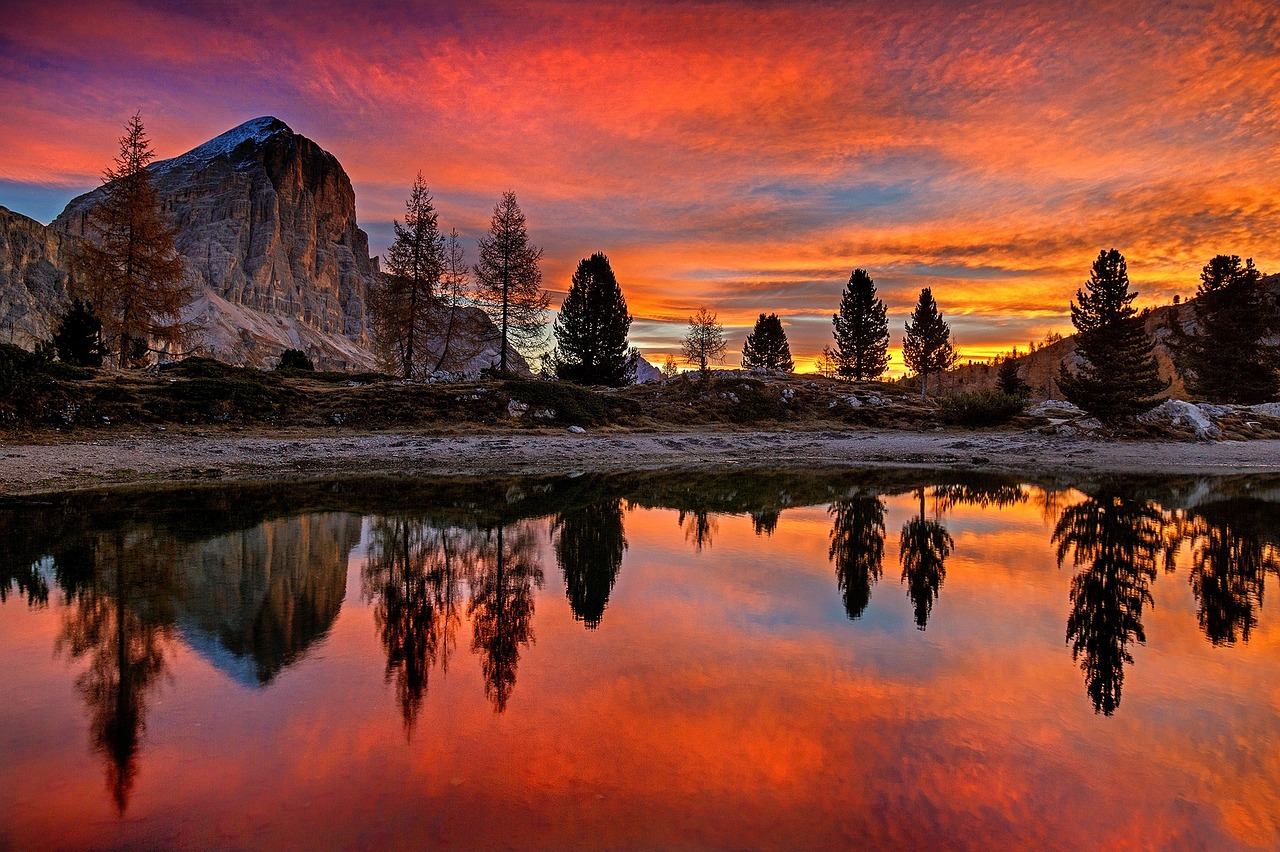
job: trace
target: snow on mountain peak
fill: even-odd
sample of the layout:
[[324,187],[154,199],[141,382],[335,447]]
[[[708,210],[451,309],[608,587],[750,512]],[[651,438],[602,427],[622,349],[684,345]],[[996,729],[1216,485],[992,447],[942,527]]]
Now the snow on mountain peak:
[[253,119],[227,131],[178,157],[155,162],[151,168],[156,171],[167,171],[176,167],[196,166],[205,164],[220,156],[227,154],[246,141],[253,140],[261,142],[280,132],[292,132],[290,128],[281,120],[272,116],[264,116]]

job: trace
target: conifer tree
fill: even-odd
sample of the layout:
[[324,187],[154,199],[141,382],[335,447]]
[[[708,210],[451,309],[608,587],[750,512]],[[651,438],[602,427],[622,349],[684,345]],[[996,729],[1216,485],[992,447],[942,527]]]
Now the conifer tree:
[[183,345],[191,327],[181,321],[180,310],[192,294],[184,279],[185,264],[175,250],[175,232],[161,218],[158,196],[146,166],[155,158],[138,113],[129,120],[113,167],[104,172],[103,199],[89,212],[85,240],[73,250],[72,268],[101,322],[105,350],[115,353],[122,368],[143,359],[155,343],[171,348]]
[[1157,403],[1156,397],[1168,388],[1168,383],[1160,379],[1151,337],[1146,332],[1143,319],[1132,305],[1137,293],[1130,290],[1126,261],[1118,250],[1100,251],[1084,289],[1077,290],[1077,302],[1071,304],[1072,321],[1078,332],[1077,351],[1083,360],[1078,371],[1072,372],[1064,361],[1060,369],[1059,385],[1066,399],[1106,423],[1112,423],[1147,411]]
[[629,360],[627,337],[632,320],[619,285],[606,255],[598,252],[580,261],[572,277],[570,287],[554,325],[557,347],[555,359],[557,376],[582,384],[619,387],[628,383],[635,367]]
[[479,260],[474,269],[476,280],[476,301],[489,315],[499,329],[501,344],[498,368],[501,373],[509,372],[511,349],[536,344],[540,338],[550,300],[548,294],[542,291],[540,263],[543,251],[529,242],[525,218],[512,191],[504,193],[494,210],[489,234],[479,239]]
[[1017,361],[1012,357],[1005,357],[1001,363],[998,374],[998,385],[1001,392],[1009,396],[1025,398],[1030,396],[1031,388],[1019,375]]
[[883,374],[889,363],[888,349],[889,335],[886,306],[877,296],[873,281],[865,269],[858,268],[853,271],[842,295],[838,313],[833,315],[834,332],[840,377],[855,381],[875,380]]
[[682,343],[682,355],[688,363],[697,365],[705,379],[708,372],[710,360],[723,361],[726,345],[722,327],[717,321],[716,315],[710,312],[708,306],[702,306],[696,315],[690,317],[688,333]]
[[777,314],[766,315],[761,313],[752,331],[747,337],[743,347],[741,364],[746,369],[757,369],[776,372],[793,372],[794,366],[785,332]]
[[1190,388],[1196,394],[1214,402],[1252,404],[1273,400],[1280,396],[1280,346],[1267,340],[1280,334],[1280,310],[1261,288],[1262,274],[1250,259],[1242,262],[1238,256],[1217,255],[1204,268],[1193,306],[1196,326],[1192,333],[1175,336]]
[[906,326],[903,347],[904,360],[907,366],[915,372],[921,381],[921,400],[926,398],[929,377],[935,373],[939,375],[952,367],[958,357],[951,339],[950,328],[940,312],[929,288],[923,288],[917,304]]
[[412,186],[406,209],[404,224],[393,220],[395,239],[387,254],[387,269],[371,294],[370,305],[375,344],[384,360],[404,379],[411,379],[422,372],[422,362],[428,352],[427,343],[433,332],[433,300],[441,281],[445,259],[445,240],[438,227],[438,216],[423,176],[420,171]]
[[91,304],[81,299],[75,298],[61,318],[51,341],[60,360],[69,364],[85,367],[100,367],[103,361],[102,324],[94,312]]

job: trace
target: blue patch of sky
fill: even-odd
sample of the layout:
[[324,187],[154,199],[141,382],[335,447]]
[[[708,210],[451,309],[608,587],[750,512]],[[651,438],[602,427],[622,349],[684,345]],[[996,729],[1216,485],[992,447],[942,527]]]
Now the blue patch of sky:
[[51,222],[65,207],[70,200],[80,194],[93,189],[94,185],[86,185],[82,187],[69,187],[61,185],[25,182],[0,179],[0,205],[45,224]]

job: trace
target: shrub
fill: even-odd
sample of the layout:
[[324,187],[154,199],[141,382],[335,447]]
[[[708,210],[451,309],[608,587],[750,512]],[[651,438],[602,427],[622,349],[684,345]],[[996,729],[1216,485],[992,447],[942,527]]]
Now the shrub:
[[283,351],[275,370],[280,371],[297,371],[314,372],[314,365],[303,350],[289,348]]
[[1022,413],[1026,403],[1023,397],[1004,393],[999,391],[977,391],[979,392],[949,394],[941,399],[939,413],[942,419],[949,423],[968,426],[991,426],[1003,424]]

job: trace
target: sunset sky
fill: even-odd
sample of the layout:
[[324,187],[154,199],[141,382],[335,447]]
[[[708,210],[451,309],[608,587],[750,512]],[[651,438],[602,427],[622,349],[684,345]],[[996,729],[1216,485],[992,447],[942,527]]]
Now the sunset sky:
[[545,248],[544,282],[559,297],[578,259],[598,250],[608,253],[636,319],[631,338],[655,361],[674,349],[690,314],[705,302],[727,326],[733,363],[745,331],[760,311],[782,315],[801,370],[830,338],[830,316],[853,266],[868,267],[889,307],[895,348],[920,287],[931,286],[965,358],[980,358],[1069,327],[1067,304],[1100,249],[1114,247],[1126,254],[1141,306],[1192,294],[1200,267],[1216,252],[1251,256],[1267,273],[1280,269],[1280,10],[1272,0],[1209,3],[1069,2],[806,3],[561,2],[361,5],[318,0],[266,3],[6,0],[0,22],[0,204],[46,222],[74,195],[96,184],[129,115],[139,109],[159,157],[175,156],[247,119],[273,114],[336,155],[355,183],[359,221],[381,254],[416,173],[423,171],[445,224],[472,238],[484,230],[500,192],[512,188],[528,216],[531,238]]

